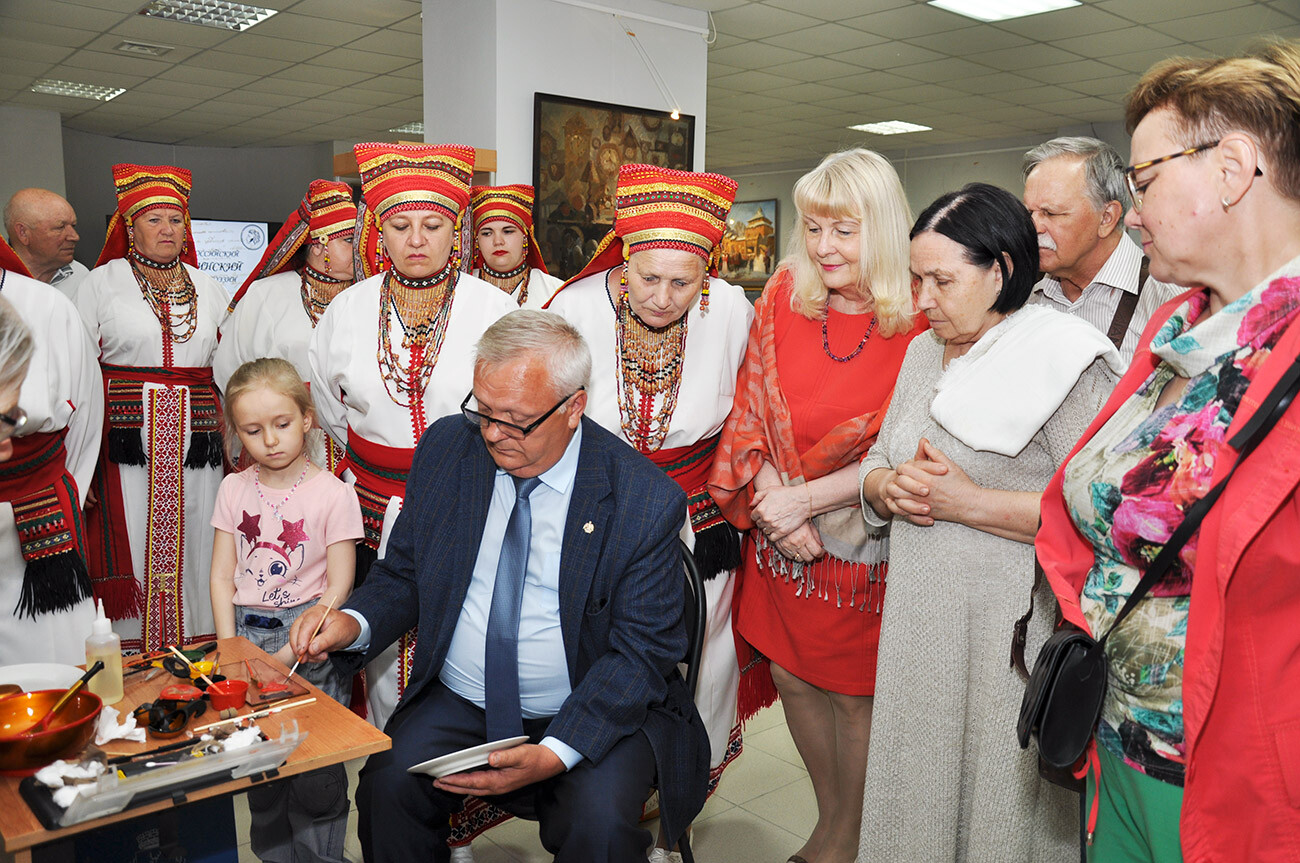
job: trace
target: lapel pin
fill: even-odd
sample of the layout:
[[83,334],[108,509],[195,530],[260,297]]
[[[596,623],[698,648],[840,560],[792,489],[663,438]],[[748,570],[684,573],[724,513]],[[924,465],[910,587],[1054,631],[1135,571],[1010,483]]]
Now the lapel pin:
[[591,521],[587,521],[583,526],[583,531],[588,534],[591,534],[594,530],[594,526]]

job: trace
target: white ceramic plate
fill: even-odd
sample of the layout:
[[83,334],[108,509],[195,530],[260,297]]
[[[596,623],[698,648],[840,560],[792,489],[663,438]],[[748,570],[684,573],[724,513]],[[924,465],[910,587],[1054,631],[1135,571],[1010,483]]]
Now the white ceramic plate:
[[25,692],[49,689],[66,689],[79,679],[84,673],[82,669],[69,665],[50,663],[28,663],[0,667],[0,684],[12,683],[21,686]]
[[528,736],[517,736],[487,743],[444,755],[407,768],[408,773],[422,773],[437,779],[447,775],[463,772],[488,765],[488,757],[492,752],[513,747],[527,742]]

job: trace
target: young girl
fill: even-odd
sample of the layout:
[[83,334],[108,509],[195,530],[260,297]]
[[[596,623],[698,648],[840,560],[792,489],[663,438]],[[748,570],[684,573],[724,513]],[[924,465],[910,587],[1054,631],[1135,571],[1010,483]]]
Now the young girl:
[[[295,660],[287,640],[292,621],[325,596],[337,608],[349,595],[354,577],[356,540],[364,536],[360,508],[352,488],[309,461],[305,439],[315,420],[310,395],[294,366],[283,359],[261,358],[241,365],[230,378],[225,391],[225,422],[255,464],[222,480],[212,522],[215,532],[210,587],[218,637],[243,636],[289,667]],[[252,850],[261,859],[342,861],[349,806],[346,774],[341,764],[249,790]],[[337,674],[330,662],[301,665],[296,673],[346,705],[351,681]]]

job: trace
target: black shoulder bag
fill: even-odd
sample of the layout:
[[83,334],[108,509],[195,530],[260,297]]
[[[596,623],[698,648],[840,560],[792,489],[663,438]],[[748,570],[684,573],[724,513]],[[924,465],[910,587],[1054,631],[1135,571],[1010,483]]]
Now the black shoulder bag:
[[1229,473],[1188,510],[1183,521],[1161,550],[1105,634],[1098,640],[1076,629],[1061,630],[1052,635],[1042,647],[1027,684],[1016,728],[1021,749],[1027,748],[1032,735],[1037,740],[1041,762],[1048,768],[1042,774],[1059,783],[1085,754],[1100,717],[1107,684],[1108,664],[1104,651],[1106,641],[1145,595],[1171,568],[1178,553],[1198,527],[1239,466],[1286,411],[1300,387],[1300,359],[1298,355],[1248,422],[1227,442],[1240,453]]

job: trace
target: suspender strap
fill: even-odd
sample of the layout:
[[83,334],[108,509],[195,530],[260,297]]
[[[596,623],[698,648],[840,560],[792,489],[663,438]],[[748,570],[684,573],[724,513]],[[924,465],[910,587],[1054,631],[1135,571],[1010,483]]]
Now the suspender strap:
[[1137,307],[1141,291],[1144,286],[1149,274],[1149,259],[1143,255],[1140,267],[1137,285],[1138,291],[1134,293],[1123,292],[1113,317],[1106,337],[1113,343],[1117,350],[1121,349],[1130,322]]

